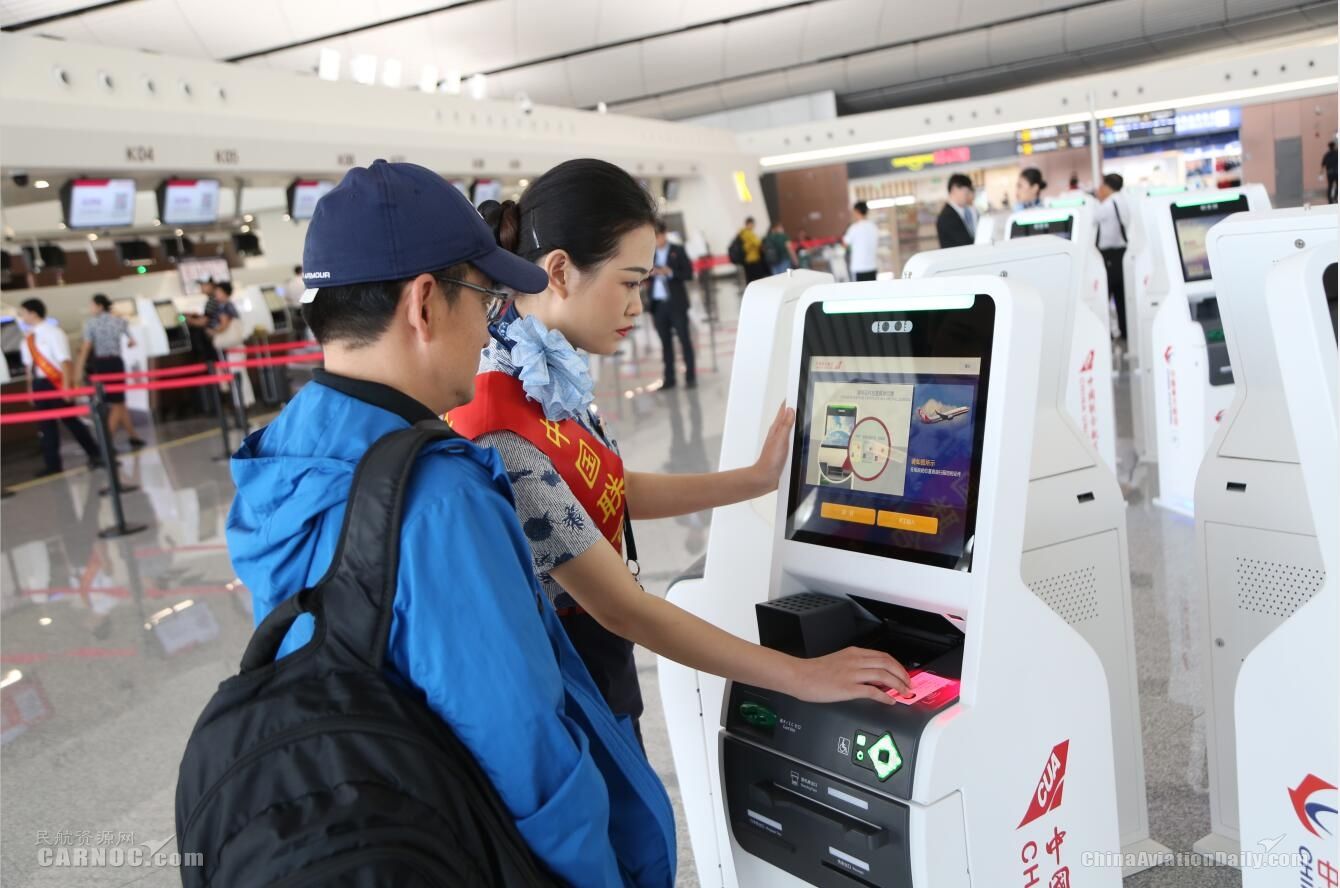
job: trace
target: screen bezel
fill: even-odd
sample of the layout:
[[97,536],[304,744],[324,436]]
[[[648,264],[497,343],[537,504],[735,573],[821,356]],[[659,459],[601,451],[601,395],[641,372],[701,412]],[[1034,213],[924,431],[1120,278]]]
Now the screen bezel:
[[74,230],[98,230],[130,227],[134,225],[134,216],[136,209],[136,199],[132,197],[130,209],[130,218],[124,222],[104,223],[98,223],[90,225],[75,225],[71,217],[72,199],[73,193],[76,183],[98,181],[106,182],[108,186],[113,182],[132,182],[132,194],[137,193],[134,180],[128,177],[109,177],[105,179],[100,179],[85,176],[66,180],[62,185],[59,194],[63,222],[67,228]]
[[[821,301],[811,305],[802,321],[804,326],[790,469],[787,483],[783,540],[951,569],[959,568],[976,527],[996,308],[993,298],[986,294],[975,294],[972,305],[964,308],[904,309],[827,314]],[[804,492],[805,450],[812,405],[807,402],[810,386],[810,365],[812,356],[870,355],[871,349],[862,345],[872,342],[901,348],[878,353],[876,357],[981,358],[974,409],[976,418],[961,550],[952,554],[824,534],[796,527],[795,516]],[[962,346],[954,346],[954,353],[935,345],[938,338],[942,346],[947,325],[961,325],[975,345],[967,354]],[[899,334],[869,332],[874,321],[911,320],[912,332]]]
[[214,182],[218,190],[218,195],[222,197],[222,185],[221,180],[206,177],[196,179],[172,178],[163,180],[155,190],[159,219],[162,224],[181,227],[207,226],[218,224],[221,212],[220,204],[216,203],[213,219],[201,221],[191,221],[183,222],[168,218],[166,213],[167,203],[167,191],[171,184],[177,182],[189,182],[193,185],[203,182]]
[[[1075,218],[1072,214],[1063,219],[1059,218],[1033,221],[1021,220],[1014,220],[1011,224],[1010,239],[1049,235],[1053,235],[1068,240],[1073,240],[1073,235]],[[1029,227],[1042,224],[1055,225],[1064,221],[1064,226],[1062,231],[1049,230],[1045,231],[1039,231],[1025,230]]]
[[286,189],[286,201],[288,213],[292,222],[309,221],[314,215],[316,204],[313,204],[313,210],[311,214],[299,215],[296,211],[296,191],[300,187],[326,186],[321,198],[338,184],[332,180],[322,179],[315,179],[295,178]]
[[[1220,216],[1220,220],[1238,212],[1247,212],[1250,208],[1246,193],[1239,193],[1232,197],[1221,200],[1205,200],[1194,202],[1174,202],[1169,205],[1173,228],[1173,240],[1177,247],[1179,262],[1184,283],[1195,283],[1212,280],[1212,270],[1203,275],[1192,277],[1188,275],[1186,262],[1182,250],[1182,243],[1178,233],[1178,224],[1181,220],[1201,218],[1207,216]],[[1221,208],[1227,204],[1234,207],[1226,212]],[[1208,239],[1206,260],[1208,266]]]

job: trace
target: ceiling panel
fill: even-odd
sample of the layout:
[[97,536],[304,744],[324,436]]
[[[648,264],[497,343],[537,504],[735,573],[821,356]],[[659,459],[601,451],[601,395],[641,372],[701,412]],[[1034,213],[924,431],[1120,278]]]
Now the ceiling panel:
[[[194,31],[207,48],[212,59],[228,58],[248,53],[257,49],[286,44],[296,39],[280,6],[270,0],[233,0],[223,4],[215,0],[177,0],[177,4]],[[237,21],[246,21],[247,28],[236,28]]]
[[889,0],[884,5],[879,28],[879,44],[884,45],[917,39],[929,35],[954,33],[959,27],[960,17],[965,0],[940,0],[936,2],[924,2],[920,0]]
[[882,87],[894,83],[918,79],[917,46],[905,46],[854,56],[846,60],[846,75],[847,89],[855,92]]
[[536,104],[571,106],[574,102],[568,82],[565,61],[558,60],[490,76],[489,82],[489,97],[505,101],[515,100],[522,92]]
[[1123,42],[1129,40],[1143,38],[1142,11],[1144,0],[1112,0],[1103,4],[1072,10],[1064,13],[1065,48],[1069,53]]
[[830,90],[839,93],[846,91],[846,70],[848,62],[842,59],[836,59],[826,62],[793,67],[785,73],[793,95],[803,95]]
[[784,72],[776,72],[725,82],[720,85],[720,91],[723,99],[728,107],[737,107],[762,103],[789,96],[787,81]]
[[717,86],[714,85],[662,96],[660,102],[662,112],[667,118],[675,119],[726,110],[727,106]]
[[989,64],[994,65],[1009,65],[1037,58],[1044,58],[1063,53],[1064,18],[1062,14],[1055,13],[1024,21],[993,27],[987,31]]
[[[1287,10],[1274,13],[1270,13],[1248,21],[1228,24],[1227,29],[1236,40],[1245,41],[1267,38],[1284,32],[1308,30],[1314,27],[1308,16],[1297,10]],[[1331,34],[1335,33],[1332,27]]]
[[511,0],[494,0],[490,2],[447,11],[427,18],[425,24],[434,47],[434,61],[443,71],[452,70],[465,74],[512,65],[520,60],[516,49],[515,7]]
[[566,62],[569,83],[572,91],[574,103],[579,106],[592,106],[601,101],[611,104],[618,100],[640,96],[647,92],[642,74],[642,48],[634,43],[597,52],[575,56]]
[[98,43],[116,46],[125,46],[179,56],[210,58],[208,51],[175,2],[152,4],[133,3],[109,8],[83,16],[86,25]]
[[1152,38],[1184,29],[1191,29],[1222,24],[1225,19],[1225,0],[1181,0],[1171,3],[1166,0],[1145,0],[1143,15],[1144,34]]
[[633,116],[660,117],[666,117],[659,98],[649,98],[610,106],[610,111],[614,113]]
[[0,27],[6,27],[17,24],[68,12],[88,5],[89,0],[0,0]]
[[597,21],[597,44],[603,44],[636,38],[651,33],[660,33],[679,29],[683,23],[683,0],[663,0],[650,9],[641,4],[622,0],[602,0]]
[[1037,14],[1043,10],[1042,0],[964,0],[961,20],[965,23],[984,24]]
[[987,56],[987,31],[978,30],[916,44],[916,61],[918,78],[929,78],[946,76],[984,66]]
[[684,25],[720,20],[753,13],[779,6],[787,5],[787,0],[682,0],[682,12]]
[[801,50],[801,61],[811,61],[821,58],[830,58],[878,46],[880,19],[884,3],[880,0],[830,0],[830,2],[817,3],[804,9],[805,17]]
[[560,3],[549,0],[516,0],[517,53],[523,59],[535,59],[589,48],[596,45],[600,0],[564,0]]
[[1225,0],[1227,15],[1231,18],[1244,18],[1264,13],[1292,9],[1304,4],[1298,0]]
[[43,25],[25,33],[46,36],[50,36],[79,43],[96,44],[100,42],[86,24],[84,16],[78,16],[49,24]]
[[800,60],[803,31],[807,10],[802,8],[782,11],[772,15],[749,18],[725,25],[725,76],[730,77],[797,64]]
[[724,68],[725,25],[706,28],[642,42],[643,74],[644,80],[652,92],[665,91],[722,79]]

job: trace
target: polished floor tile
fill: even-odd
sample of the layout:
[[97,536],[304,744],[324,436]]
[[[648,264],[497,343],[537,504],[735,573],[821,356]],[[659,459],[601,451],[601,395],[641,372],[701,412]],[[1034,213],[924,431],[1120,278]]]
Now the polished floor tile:
[[[3,674],[3,806],[0,816],[0,882],[36,886],[164,886],[178,883],[172,869],[58,869],[41,866],[40,851],[70,834],[70,841],[158,844],[172,835],[176,768],[194,720],[220,680],[233,673],[252,625],[248,591],[235,581],[222,536],[232,490],[216,427],[205,421],[153,429],[155,447],[122,457],[122,475],[141,489],[124,497],[126,517],[150,528],[129,538],[101,540],[96,533],[114,522],[111,505],[98,491],[105,478],[79,469],[41,483],[23,484],[36,466],[33,453],[5,453],[3,479],[19,491],[0,505],[0,611],[0,670]],[[1199,643],[1203,615],[1194,595],[1193,524],[1152,506],[1150,468],[1134,465],[1125,439],[1120,476],[1130,484],[1128,513],[1146,769],[1153,837],[1183,853],[1208,829]],[[622,357],[599,362],[597,385],[601,405],[631,469],[654,471],[710,471],[718,460],[739,298],[729,290],[720,294],[721,320],[713,327],[698,319],[699,388],[659,391],[660,350],[649,322],[633,334]],[[709,513],[640,524],[637,532],[644,584],[656,595],[706,550]],[[647,706],[643,726],[649,756],[677,802],[678,797],[651,653],[637,652]],[[1236,886],[1238,873],[1219,867],[1189,865],[1149,870],[1126,881],[1129,886]],[[680,885],[699,884],[680,817]],[[1123,410],[1119,425],[1129,439],[1129,414]],[[83,463],[66,445],[71,467]],[[1130,395],[1121,379],[1118,405]]]

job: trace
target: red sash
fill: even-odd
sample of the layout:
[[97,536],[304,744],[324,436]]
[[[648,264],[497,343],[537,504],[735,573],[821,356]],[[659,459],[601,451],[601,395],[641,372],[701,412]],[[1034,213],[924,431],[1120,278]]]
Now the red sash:
[[35,333],[31,332],[26,336],[26,342],[33,364],[41,371],[57,390],[64,389],[63,372],[48,359],[37,347]]
[[520,435],[547,456],[596,526],[617,550],[622,551],[626,481],[621,458],[598,438],[573,419],[556,422],[547,420],[540,405],[526,396],[521,380],[502,372],[492,371],[477,375],[475,383],[475,397],[471,402],[450,412],[445,419],[455,431],[470,439],[492,432],[504,430]]

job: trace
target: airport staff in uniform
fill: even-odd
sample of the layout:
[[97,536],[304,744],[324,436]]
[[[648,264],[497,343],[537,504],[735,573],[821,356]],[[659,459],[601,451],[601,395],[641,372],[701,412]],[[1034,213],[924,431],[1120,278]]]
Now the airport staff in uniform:
[[1101,202],[1096,215],[1098,231],[1097,246],[1102,256],[1106,271],[1110,297],[1115,303],[1121,340],[1127,340],[1127,330],[1123,269],[1123,260],[1127,247],[1126,231],[1119,196],[1124,184],[1123,177],[1115,173],[1104,174],[1097,196]]
[[[46,305],[39,299],[28,299],[21,304],[20,317],[28,329],[21,345],[21,359],[27,371],[29,393],[61,390],[74,381],[74,375],[68,337],[58,325],[47,322]],[[60,444],[59,423],[65,425],[88,456],[90,468],[98,468],[103,464],[90,430],[77,418],[69,418],[40,422],[38,427],[45,467],[38,478],[63,472]],[[38,409],[56,409],[70,402],[45,400],[37,403]]]
[[685,369],[685,383],[688,388],[696,387],[695,355],[689,324],[689,300],[686,283],[693,278],[692,264],[684,248],[668,242],[666,223],[658,221],[656,225],[656,250],[649,280],[649,294],[654,323],[662,344],[664,365],[663,390],[676,387],[676,373],[674,339],[678,337],[683,354]]
[[545,268],[550,283],[543,293],[519,297],[490,327],[491,341],[482,354],[473,400],[448,413],[453,429],[501,455],[521,525],[530,543],[535,569],[577,651],[615,714],[627,718],[636,734],[643,703],[633,649],[635,643],[692,668],[818,702],[863,698],[893,703],[878,687],[906,689],[907,671],[887,654],[852,647],[821,658],[801,659],[742,640],[645,591],[636,579],[636,551],[631,519],[671,518],[757,497],[775,489],[789,449],[794,413],[780,409],[754,466],[719,472],[668,474],[628,471],[613,440],[593,406],[594,386],[585,355],[614,353],[643,309],[639,289],[655,258],[655,202],[628,172],[601,160],[577,159],[552,168],[528,187],[519,204],[486,202],[479,207],[500,245]]
[[950,176],[948,183],[948,199],[937,220],[937,231],[940,247],[944,248],[971,245],[975,242],[977,215],[972,205],[975,191],[970,178],[962,173],[956,173]]
[[[91,315],[83,327],[83,340],[78,361],[81,372],[75,375],[82,378],[85,367],[89,375],[124,373],[126,368],[121,354],[121,342],[124,337],[132,348],[136,344],[128,332],[129,322],[111,312],[112,303],[105,294],[97,294],[92,297]],[[108,406],[107,429],[110,446],[118,430],[125,429],[131,448],[136,449],[144,447],[146,442],[137,437],[127,408],[125,393],[108,393],[104,396]]]
[[877,267],[878,229],[868,218],[868,204],[864,201],[858,201],[853,207],[852,222],[843,237],[843,243],[848,247],[850,255],[848,265],[853,281],[872,281],[876,279]]

